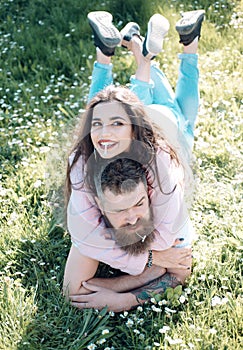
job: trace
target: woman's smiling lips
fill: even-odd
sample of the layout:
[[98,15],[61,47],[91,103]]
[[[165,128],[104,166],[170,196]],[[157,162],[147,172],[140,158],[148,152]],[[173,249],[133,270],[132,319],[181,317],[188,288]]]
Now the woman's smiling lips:
[[106,150],[104,149],[108,149],[116,145],[117,143],[117,142],[109,140],[107,140],[101,139],[103,140],[99,140],[98,143],[101,149]]

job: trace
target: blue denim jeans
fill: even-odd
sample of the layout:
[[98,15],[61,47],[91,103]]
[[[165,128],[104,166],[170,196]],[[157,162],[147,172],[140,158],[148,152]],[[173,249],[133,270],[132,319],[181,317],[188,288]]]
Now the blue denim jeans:
[[[156,64],[151,64],[151,78],[149,83],[138,80],[133,75],[130,80],[131,84],[130,88],[146,106],[153,104],[161,105],[169,109],[172,113],[178,126],[181,130],[192,150],[194,135],[193,137],[195,123],[197,116],[199,104],[199,94],[198,85],[199,73],[197,65],[198,63],[198,58],[197,54],[179,54],[178,56],[181,61],[179,68],[179,74],[175,92],[173,90],[164,73],[160,70]],[[92,78],[88,99],[90,99],[107,86],[113,84],[112,64],[103,64],[95,62],[93,67]]]

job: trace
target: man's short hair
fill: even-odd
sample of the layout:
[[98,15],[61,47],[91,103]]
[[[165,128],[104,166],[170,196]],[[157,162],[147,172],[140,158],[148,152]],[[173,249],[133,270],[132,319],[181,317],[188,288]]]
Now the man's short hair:
[[140,163],[135,160],[127,158],[119,158],[108,162],[102,168],[95,180],[95,184],[98,197],[106,190],[109,189],[112,193],[116,194],[120,194],[129,192],[133,191],[141,181],[147,189],[146,171],[144,167]]

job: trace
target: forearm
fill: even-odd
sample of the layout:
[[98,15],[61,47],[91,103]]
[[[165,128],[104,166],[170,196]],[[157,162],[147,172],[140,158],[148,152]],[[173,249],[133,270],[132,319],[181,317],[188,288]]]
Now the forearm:
[[148,283],[147,285],[134,289],[129,292],[120,294],[124,299],[124,303],[112,311],[118,312],[122,311],[129,310],[139,305],[143,304],[147,301],[152,297],[152,293],[159,294],[164,293],[167,288],[174,288],[181,283],[176,277],[169,273],[165,273],[165,274]]
[[139,279],[139,276],[135,276],[126,275],[112,278],[93,278],[89,280],[88,281],[88,282],[93,284],[93,285],[105,288],[112,290],[116,292],[125,292],[129,290],[133,289],[142,285]]
[[88,280],[94,276],[98,266],[98,261],[94,260],[82,255],[76,247],[72,245],[69,253],[65,268],[64,276],[63,289],[63,293],[68,297],[69,294],[85,294],[90,293],[82,286],[82,282]]
[[167,288],[175,288],[176,286],[181,284],[181,281],[180,281],[173,275],[169,273],[165,273],[167,274],[162,275],[146,285],[136,289],[132,290],[131,292],[136,298],[136,304],[133,306],[140,304],[142,304],[148,300],[152,297],[152,294],[159,294],[164,293]]
[[100,310],[106,306],[108,307],[108,310],[118,312],[128,310],[138,305],[143,303],[151,298],[153,293],[159,294],[164,292],[167,288],[171,287],[173,288],[182,283],[176,279],[176,277],[167,273],[166,274],[157,278],[145,285],[127,292],[117,292],[113,290],[92,284],[89,282],[84,282],[84,287],[88,289],[91,292],[87,295],[72,295],[71,298],[72,305],[81,309],[88,308],[94,308]]
[[[144,303],[152,298],[152,293],[161,294],[159,293],[164,293],[167,288],[174,288],[181,283],[176,277],[166,272],[165,274],[155,279],[147,284],[126,292],[119,293],[115,290],[116,296],[113,302],[107,303],[108,309],[117,312],[128,310],[132,309],[132,308]],[[109,279],[97,279],[97,283],[106,283],[106,288],[108,288],[107,283]],[[97,302],[96,307],[100,308],[100,304]],[[95,299],[95,294],[92,294],[92,298]],[[104,286],[98,286],[98,287],[104,288]],[[112,280],[114,281],[117,279],[115,278]],[[108,289],[105,290],[108,291]]]
[[150,282],[162,275],[166,273],[166,269],[162,268],[158,266],[153,266],[150,268],[146,267],[144,271],[140,274],[136,276],[127,275],[123,275],[118,277],[110,278],[93,278],[88,281],[91,283],[97,286],[107,288],[114,291],[119,292],[126,292],[143,286],[148,284]]
[[182,285],[184,285],[186,280],[191,274],[191,268],[190,266],[187,270],[175,269],[167,269],[167,272],[176,277],[178,281],[180,281]]

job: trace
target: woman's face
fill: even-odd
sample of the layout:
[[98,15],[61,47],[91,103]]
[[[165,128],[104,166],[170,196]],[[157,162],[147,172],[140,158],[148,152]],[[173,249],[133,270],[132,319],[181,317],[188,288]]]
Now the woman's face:
[[102,158],[108,159],[120,154],[129,150],[131,144],[132,136],[132,127],[130,119],[123,108],[120,102],[113,101],[111,102],[105,102],[101,103],[94,107],[92,120],[91,125],[91,137],[94,147]]

